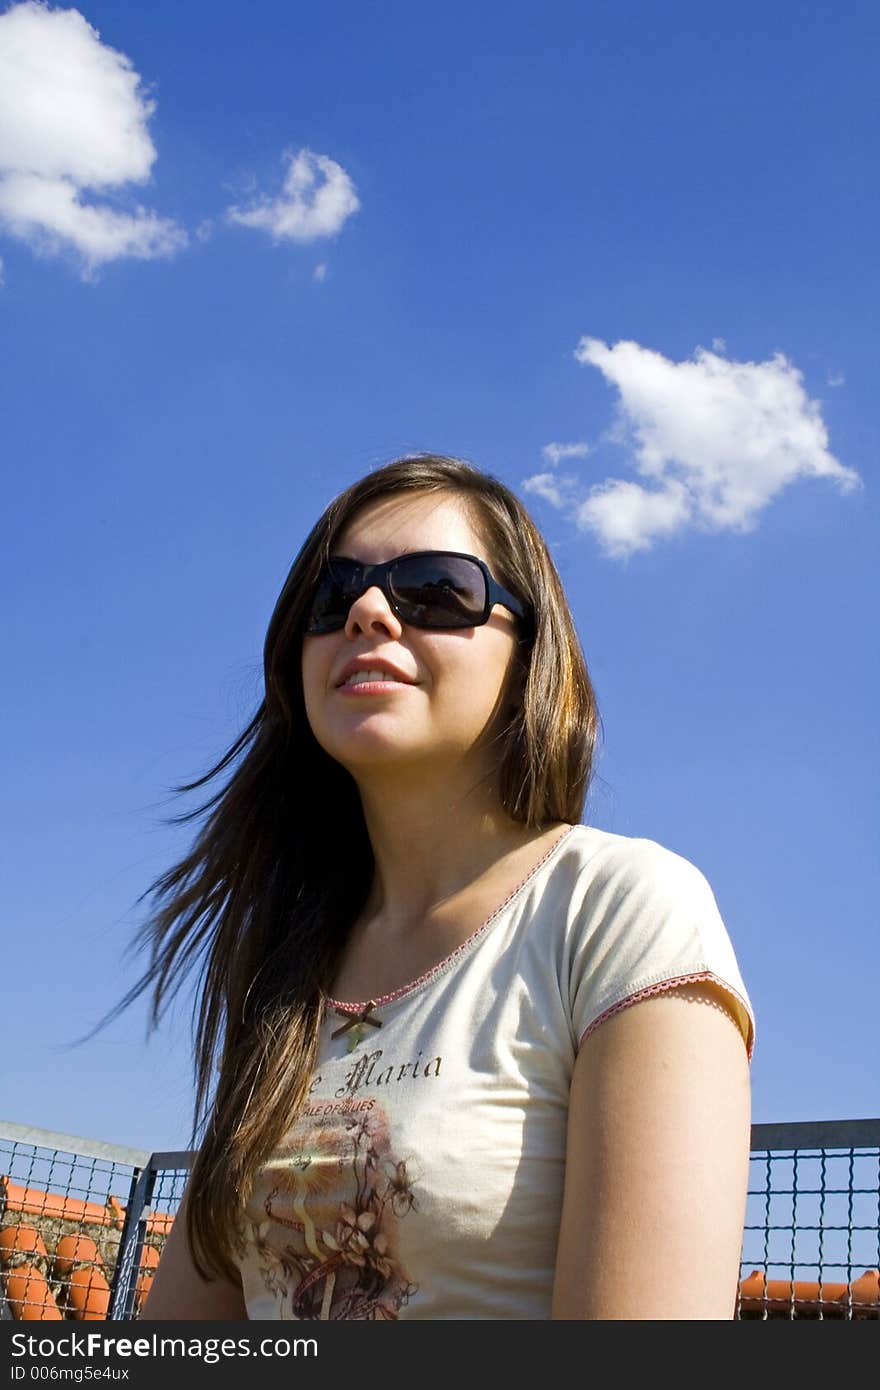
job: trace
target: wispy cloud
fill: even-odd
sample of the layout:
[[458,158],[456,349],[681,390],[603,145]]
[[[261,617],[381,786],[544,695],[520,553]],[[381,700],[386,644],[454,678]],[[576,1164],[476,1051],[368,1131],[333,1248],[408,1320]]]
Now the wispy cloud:
[[786,488],[802,477],[827,477],[845,493],[862,485],[858,472],[842,465],[831,453],[819,403],[807,396],[800,371],[780,352],[765,362],[736,362],[699,347],[691,359],[677,362],[629,340],[610,346],[595,338],[583,337],[574,354],[579,363],[596,367],[620,393],[612,437],[627,449],[629,464],[645,482],[612,476],[589,487],[572,478],[539,472],[522,485],[571,515],[581,529],[595,534],[607,556],[623,558],[689,527],[707,531],[752,531],[762,511]]
[[353,182],[345,171],[336,161],[303,147],[298,153],[287,152],[288,167],[280,197],[259,199],[248,208],[230,207],[225,215],[231,222],[269,232],[275,242],[290,240],[304,243],[336,235],[349,217],[359,210],[360,206]]
[[542,447],[542,454],[545,460],[554,468],[561,460],[573,458],[584,458],[589,452],[589,446],[584,440],[568,443],[550,443]]
[[321,282],[325,280],[327,273],[327,265],[324,263],[320,263],[314,268],[313,277],[316,281]]
[[103,201],[84,201],[83,194],[104,193],[147,182],[157,154],[147,129],[155,104],[144,92],[129,57],[102,43],[99,34],[76,9],[54,9],[35,0],[26,0],[0,14],[0,226],[44,255],[72,250],[87,278],[102,264],[124,257],[147,259],[170,255],[186,242],[186,234],[174,222],[140,206],[120,208]]
[[846,379],[843,373],[830,373],[827,378],[827,385],[833,388],[839,387],[845,384]]
[[524,490],[538,495],[559,509],[567,511],[576,511],[579,500],[584,492],[576,475],[561,475],[554,472],[546,472],[533,475],[525,480],[523,484]]

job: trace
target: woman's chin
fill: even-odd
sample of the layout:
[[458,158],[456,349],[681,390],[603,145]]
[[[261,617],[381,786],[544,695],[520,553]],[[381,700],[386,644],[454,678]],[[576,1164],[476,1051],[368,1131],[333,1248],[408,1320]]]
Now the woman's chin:
[[356,778],[362,774],[407,773],[428,776],[432,769],[448,769],[453,758],[461,757],[461,750],[438,750],[436,743],[423,744],[394,737],[392,730],[362,727],[328,750],[332,756]]

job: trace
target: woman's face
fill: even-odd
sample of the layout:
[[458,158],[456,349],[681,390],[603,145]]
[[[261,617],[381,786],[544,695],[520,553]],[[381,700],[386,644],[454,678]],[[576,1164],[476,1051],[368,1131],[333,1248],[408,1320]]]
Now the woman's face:
[[[405,624],[395,615],[381,589],[372,586],[352,604],[344,629],[321,635],[305,635],[302,647],[302,680],[307,717],[318,743],[356,778],[373,770],[450,771],[463,761],[477,773],[484,771],[481,736],[493,730],[507,703],[506,688],[516,648],[516,619],[507,609],[495,604],[487,623],[474,628],[432,631]],[[464,503],[452,493],[399,495],[368,504],[341,532],[330,553],[378,564],[409,551],[438,549],[465,552],[482,558],[499,579],[487,546],[471,525]],[[377,694],[338,689],[344,666],[354,657],[385,658],[413,684],[396,684]]]

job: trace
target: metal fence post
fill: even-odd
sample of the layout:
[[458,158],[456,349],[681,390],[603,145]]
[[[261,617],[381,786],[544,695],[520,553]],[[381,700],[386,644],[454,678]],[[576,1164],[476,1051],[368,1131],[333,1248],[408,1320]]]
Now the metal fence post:
[[129,1320],[133,1316],[137,1274],[140,1264],[146,1230],[146,1221],[142,1214],[151,1200],[156,1177],[156,1170],[152,1156],[145,1167],[134,1171],[112,1283],[108,1320]]

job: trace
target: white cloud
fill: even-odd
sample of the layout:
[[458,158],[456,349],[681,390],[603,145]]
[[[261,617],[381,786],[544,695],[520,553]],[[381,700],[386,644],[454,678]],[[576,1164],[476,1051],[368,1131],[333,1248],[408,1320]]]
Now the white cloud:
[[4,264],[2,258],[0,258],[0,288],[4,287],[5,283]]
[[525,491],[534,493],[543,498],[561,510],[568,509],[576,504],[579,493],[579,481],[575,475],[559,475],[553,472],[536,474],[525,480],[523,486]]
[[722,337],[714,337],[712,340],[712,348],[716,353],[723,354],[726,352],[727,347],[726,340]]
[[840,387],[845,384],[845,375],[842,373],[831,373],[827,378],[827,385],[834,388]]
[[205,242],[210,239],[214,229],[214,220],[209,217],[201,220],[196,227],[195,232],[196,238],[201,242]]
[[693,518],[693,504],[685,486],[676,480],[670,480],[661,489],[647,489],[632,481],[609,479],[592,489],[589,496],[575,509],[579,527],[595,532],[609,555],[620,558],[637,549],[646,549],[657,539],[670,536],[685,526]]
[[689,526],[705,531],[749,531],[756,526],[761,512],[787,487],[802,477],[827,477],[846,493],[861,485],[859,474],[843,465],[829,452],[827,431],[821,418],[819,403],[806,396],[800,371],[780,352],[766,362],[734,362],[699,347],[691,360],[675,362],[634,342],[621,341],[612,346],[585,336],[574,353],[580,363],[597,367],[620,394],[613,437],[628,448],[630,464],[646,483],[611,477],[594,486],[559,489],[553,474],[538,474],[523,485],[572,515],[579,527],[596,535],[606,555],[623,558]]
[[327,266],[324,262],[316,266],[312,276],[316,281],[321,282],[325,280],[327,273]]
[[0,14],[0,225],[42,254],[74,250],[88,276],[103,263],[125,256],[146,259],[170,254],[186,242],[186,235],[174,222],[140,206],[123,210],[104,202],[83,202],[83,192],[116,190],[147,182],[157,154],[147,128],[155,103],[147,97],[128,57],[102,43],[99,34],[76,9],[53,9],[35,0],[26,0]]
[[226,215],[230,221],[269,232],[275,242],[286,240],[307,242],[336,235],[349,217],[361,208],[354,185],[345,170],[334,160],[304,148],[297,153],[288,152],[285,157],[289,162],[281,196],[274,198],[262,198],[248,208],[230,207]]
[[563,444],[559,443],[550,443],[542,447],[542,454],[545,460],[550,463],[551,467],[555,467],[562,459],[585,457],[589,452],[589,445],[582,441]]
[[73,246],[81,254],[87,274],[102,263],[124,257],[149,259],[172,253],[181,243],[179,234],[172,224],[140,206],[132,213],[120,212],[106,206],[81,203],[77,188],[67,180],[52,180],[33,175],[13,175],[0,179],[0,220],[11,233],[30,243],[35,250],[53,254],[63,245]]

